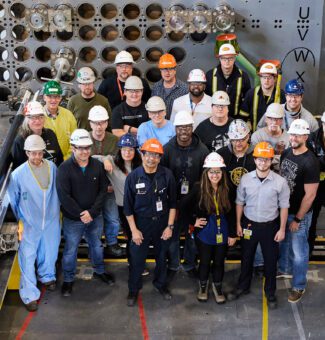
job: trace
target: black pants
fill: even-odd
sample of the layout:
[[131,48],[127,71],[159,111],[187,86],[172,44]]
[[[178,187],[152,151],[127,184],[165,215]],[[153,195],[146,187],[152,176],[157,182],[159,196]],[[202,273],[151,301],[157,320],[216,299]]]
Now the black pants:
[[127,242],[126,251],[127,258],[129,261],[130,255],[129,246],[132,239],[132,235],[128,222],[124,213],[123,208],[122,206],[118,206],[118,209],[120,221],[123,231],[125,234],[127,238]]
[[276,289],[276,284],[277,262],[279,254],[279,244],[273,240],[279,228],[279,220],[277,219],[271,222],[263,223],[250,222],[244,217],[241,226],[246,229],[248,223],[251,223],[250,229],[252,230],[252,235],[250,239],[251,240],[241,239],[241,271],[238,283],[238,288],[248,290],[250,287],[253,271],[253,264],[256,250],[258,243],[260,243],[264,260],[265,285],[264,289],[267,296],[274,296]]
[[199,279],[201,282],[205,282],[209,279],[210,270],[212,274],[213,282],[217,283],[221,283],[223,279],[224,273],[224,263],[227,252],[227,244],[221,245],[209,245],[203,242],[196,238],[197,247],[198,249],[200,262],[199,267]]

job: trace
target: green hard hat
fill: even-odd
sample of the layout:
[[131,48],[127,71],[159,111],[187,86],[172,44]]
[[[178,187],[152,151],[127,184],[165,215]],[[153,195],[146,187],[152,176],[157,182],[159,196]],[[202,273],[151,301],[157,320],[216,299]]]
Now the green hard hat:
[[49,82],[45,83],[43,90],[43,94],[46,95],[62,95],[62,88],[60,84],[56,81],[52,80],[53,81],[47,81]]

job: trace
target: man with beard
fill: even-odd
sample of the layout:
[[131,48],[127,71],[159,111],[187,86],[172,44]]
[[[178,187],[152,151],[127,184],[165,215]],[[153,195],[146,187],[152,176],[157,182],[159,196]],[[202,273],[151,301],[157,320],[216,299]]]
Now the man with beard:
[[253,153],[256,169],[243,176],[237,190],[236,207],[237,235],[242,238],[241,271],[236,290],[227,295],[230,301],[236,299],[241,295],[249,293],[253,270],[253,265],[254,255],[258,244],[260,244],[263,251],[265,262],[265,282],[264,289],[269,308],[273,309],[277,307],[277,302],[275,294],[276,290],[276,281],[277,263],[279,248],[278,243],[284,239],[285,235],[285,228],[288,215],[289,200],[290,192],[286,180],[279,175],[271,171],[271,164],[274,154],[274,150],[270,144],[266,142],[261,142],[256,145]]
[[298,302],[304,294],[307,282],[307,275],[309,256],[308,234],[312,218],[312,205],[317,193],[320,178],[319,163],[312,151],[308,150],[306,143],[310,131],[308,123],[302,119],[295,119],[292,123],[289,130],[291,148],[284,151],[281,157],[280,174],[287,179],[290,190],[290,206],[285,239],[280,245],[279,271],[278,278],[288,278],[292,277],[292,288],[288,298],[289,302],[294,303]]
[[266,127],[261,128],[255,131],[252,136],[251,141],[252,144],[255,145],[260,142],[265,141],[269,142],[275,150],[275,154],[272,162],[273,170],[277,172],[279,171],[279,167],[280,157],[282,153],[285,149],[289,147],[289,136],[287,132],[282,127],[283,120],[284,114],[284,109],[282,105],[278,103],[271,103],[267,108],[265,115]]
[[212,116],[201,122],[195,130],[195,132],[199,137],[203,143],[207,146],[210,152],[217,152],[221,148],[229,144],[228,131],[229,126],[233,119],[228,116],[230,103],[228,94],[223,91],[218,91],[213,94],[212,99]]
[[[287,103],[283,104],[285,113],[283,121],[282,128],[287,131],[291,125],[292,122],[297,119],[301,119],[305,120],[308,124],[311,132],[316,131],[319,127],[317,121],[311,113],[303,107],[302,103],[304,91],[304,87],[302,83],[295,79],[292,80],[288,81],[285,87],[285,92],[286,102]],[[258,128],[266,127],[265,114],[261,119],[258,124]]]
[[252,127],[252,130],[255,131],[258,123],[270,104],[275,103],[285,103],[285,96],[284,91],[279,89],[279,93],[277,93],[276,85],[278,72],[276,67],[273,63],[267,62],[262,64],[260,68],[258,73],[260,80],[260,84],[254,88],[247,91],[240,110],[240,116],[245,117],[248,119]]
[[176,113],[182,110],[185,110],[192,113],[194,121],[194,129],[204,120],[210,117],[212,112],[211,105],[211,97],[204,93],[206,86],[206,78],[205,74],[202,70],[198,69],[193,69],[189,74],[187,81],[189,85],[189,93],[174,100],[170,121],[174,122],[175,117]]
[[96,92],[94,86],[96,79],[94,72],[90,67],[82,67],[77,74],[77,80],[80,93],[75,95],[70,98],[67,107],[73,114],[77,121],[77,127],[90,131],[90,127],[88,119],[88,114],[90,109],[96,105],[103,106],[107,111],[110,116],[111,114],[111,109],[107,99],[102,95]]
[[[174,124],[176,128],[176,136],[171,139],[164,147],[164,154],[160,163],[170,169],[174,174],[176,182],[177,198],[179,205],[181,200],[191,191],[195,182],[199,181],[203,170],[203,165],[205,158],[210,152],[193,131],[193,118],[190,112],[184,111],[179,111],[175,117]],[[188,231],[190,219],[188,211],[179,211],[169,251],[169,262],[168,266],[169,272],[169,279],[171,279],[178,270],[180,265],[179,242],[180,233],[184,230],[185,234],[185,241],[183,269],[192,277],[196,277],[196,269],[195,265],[196,255],[196,248],[195,243]]]
[[[110,75],[105,79],[102,82],[99,87],[98,92],[107,98],[112,109],[112,110],[118,105],[125,101],[124,86],[127,78],[134,74],[133,71],[133,66],[135,63],[132,56],[129,52],[125,51],[121,51],[116,55],[114,63],[116,66],[116,73]],[[143,99],[145,103],[151,97],[151,91],[147,81],[143,78],[141,79],[143,86]]]

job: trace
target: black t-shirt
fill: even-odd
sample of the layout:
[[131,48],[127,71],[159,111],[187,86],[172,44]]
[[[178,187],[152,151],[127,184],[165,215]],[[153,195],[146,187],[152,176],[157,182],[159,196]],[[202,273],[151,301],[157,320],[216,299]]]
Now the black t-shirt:
[[140,124],[149,120],[148,113],[143,102],[137,107],[133,107],[129,106],[125,101],[113,109],[112,116],[112,124],[111,122],[112,129],[123,129],[123,125],[129,125],[133,127],[138,128]]
[[221,148],[229,144],[228,130],[230,124],[233,119],[229,116],[227,123],[222,126],[217,126],[212,123],[209,118],[200,123],[195,130],[195,132],[199,137],[203,143],[207,146],[210,152],[217,152]]
[[290,203],[289,214],[296,214],[300,208],[301,202],[305,194],[304,184],[318,183],[320,174],[319,163],[317,159],[313,153],[309,150],[299,155],[294,155],[291,148],[285,150],[281,157],[280,175],[287,179],[288,184],[290,189]]

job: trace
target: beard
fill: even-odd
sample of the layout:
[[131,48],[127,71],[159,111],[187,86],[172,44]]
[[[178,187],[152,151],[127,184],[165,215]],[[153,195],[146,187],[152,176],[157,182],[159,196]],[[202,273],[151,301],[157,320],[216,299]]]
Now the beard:
[[204,91],[205,90],[193,90],[195,91],[190,91],[191,95],[193,95],[195,97],[199,97],[203,95]]

